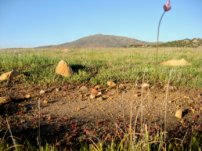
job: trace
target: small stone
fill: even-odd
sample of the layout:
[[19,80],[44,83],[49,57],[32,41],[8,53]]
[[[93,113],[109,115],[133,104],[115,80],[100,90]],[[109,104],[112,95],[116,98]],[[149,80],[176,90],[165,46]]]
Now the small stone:
[[30,94],[26,94],[25,97],[27,99],[31,98],[31,95]]
[[0,81],[11,80],[12,80],[12,78],[20,74],[15,70],[12,70],[12,71],[4,73],[0,76]]
[[202,97],[202,93],[201,93],[197,95],[198,99],[201,99]]
[[182,111],[183,113],[182,109],[178,109],[175,114],[175,118],[176,117],[180,119],[182,119]]
[[91,89],[91,94],[95,95],[95,97],[98,93],[98,90],[94,88]]
[[111,80],[109,81],[107,81],[107,85],[112,88],[116,86],[116,83]]
[[70,77],[73,73],[73,71],[71,67],[63,60],[61,60],[58,64],[55,70],[55,73],[62,76],[66,77]]
[[0,97],[0,105],[3,104],[9,103],[11,100],[9,97]]
[[183,109],[178,109],[175,114],[175,118],[176,117],[180,119],[182,119],[185,115],[189,113],[189,110],[187,109],[181,110]]
[[81,109],[82,108],[78,107],[77,106],[76,111],[80,111]]
[[94,88],[98,90],[99,89],[101,88],[101,85],[96,85]]
[[142,88],[146,90],[149,89],[150,85],[147,83],[143,83],[141,86]]
[[55,91],[58,92],[62,89],[60,88],[56,88]]
[[98,97],[102,95],[102,92],[98,92],[97,97],[98,95]]
[[190,97],[186,96],[182,97],[187,100],[190,100]]
[[173,101],[169,100],[168,103],[171,104],[172,102]]
[[45,94],[45,90],[40,90],[39,94],[41,94],[39,95]]
[[46,98],[44,101],[43,99],[43,104],[48,104],[48,100]]
[[176,91],[178,89],[174,86],[168,85],[165,85],[164,88],[166,91],[168,89],[170,91]]
[[120,84],[119,87],[121,89],[125,89],[127,87],[123,84]]
[[81,86],[83,87],[80,87],[79,91],[81,91],[83,93],[87,93],[88,92],[88,88],[85,86]]
[[0,76],[0,81],[3,81],[8,80],[11,75],[11,73],[12,71],[4,73]]
[[90,97],[90,99],[94,99],[96,96],[93,94],[91,94]]

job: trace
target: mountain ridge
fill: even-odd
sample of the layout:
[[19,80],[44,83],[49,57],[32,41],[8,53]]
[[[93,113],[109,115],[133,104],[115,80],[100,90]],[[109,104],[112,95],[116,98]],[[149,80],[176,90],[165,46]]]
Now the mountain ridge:
[[136,46],[145,45],[149,44],[149,42],[139,40],[127,37],[121,36],[109,35],[99,34],[95,34],[93,35],[92,35],[77,39],[77,40],[70,42],[68,42],[56,45],[42,46],[43,47],[65,47],[70,48],[74,47],[78,48],[83,47],[126,47],[132,45]]
[[[122,36],[109,35],[99,34],[95,34],[93,35],[88,36],[81,38],[80,38],[71,42],[61,43],[63,44],[52,45],[37,47],[38,48],[72,48],[99,47],[152,47],[156,46],[156,43],[154,42],[149,42],[143,41],[136,39],[131,38]],[[188,39],[176,40],[165,42],[161,42],[160,41],[159,46],[164,47],[202,47],[202,39],[200,38],[194,38],[192,39]]]

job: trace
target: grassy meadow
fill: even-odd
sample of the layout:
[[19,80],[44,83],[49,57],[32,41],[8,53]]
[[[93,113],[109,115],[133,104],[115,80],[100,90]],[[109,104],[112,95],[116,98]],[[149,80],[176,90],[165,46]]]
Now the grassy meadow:
[[[112,80],[118,83],[124,83],[128,82],[133,83],[141,83],[143,79],[152,85],[164,85],[168,80],[170,72],[171,74],[171,84],[177,86],[195,88],[202,86],[202,48],[160,48],[158,56],[158,63],[172,59],[184,59],[191,63],[191,66],[181,67],[168,67],[158,64],[156,69],[155,63],[156,61],[155,48],[82,48],[80,49],[69,49],[68,52],[63,52],[63,49],[43,49],[1,50],[0,60],[0,73],[6,72],[15,69],[27,75],[21,82],[26,83],[46,84],[63,82],[80,84],[81,83],[86,83],[94,85],[99,84],[105,85],[108,80]],[[75,73],[71,78],[65,78],[55,75],[54,71],[57,64],[61,59],[65,60],[72,67]]]
[[[108,80],[112,80],[119,84],[122,83],[141,84],[142,82],[146,82],[153,86],[160,87],[166,85],[170,80],[170,84],[177,87],[195,89],[202,89],[202,48],[166,48],[160,47],[158,55],[158,65],[156,66],[156,48],[73,48],[66,51],[63,49],[53,49],[49,48],[43,49],[39,48],[33,49],[14,49],[0,50],[0,74],[16,69],[18,71],[23,74],[14,84],[20,84],[31,85],[36,84],[40,85],[59,84],[69,83],[77,85],[84,84],[93,86],[99,84],[106,85]],[[121,151],[128,150],[185,150],[189,148],[189,150],[201,150],[200,147],[201,135],[197,134],[190,137],[189,141],[186,146],[182,146],[184,142],[173,138],[173,141],[169,143],[165,142],[163,132],[158,132],[156,136],[150,136],[146,130],[145,135],[134,144],[132,138],[134,134],[127,133],[122,140],[116,142],[116,138],[111,142],[107,144],[100,142],[96,143],[92,141],[92,142],[89,146],[83,145],[80,146],[80,150],[90,150],[95,151],[110,150],[119,150]],[[61,150],[57,146],[48,144],[44,146],[33,146],[28,143],[15,147],[16,144],[12,142],[8,146],[6,141],[2,138],[0,138],[0,150],[11,150],[15,148],[17,150],[39,150],[43,151],[54,150]],[[70,78],[65,78],[55,74],[55,68],[57,64],[61,59],[65,60],[73,69],[74,73]],[[169,67],[160,65],[161,62],[173,59],[182,59],[182,58],[188,61],[191,65],[183,67]]]

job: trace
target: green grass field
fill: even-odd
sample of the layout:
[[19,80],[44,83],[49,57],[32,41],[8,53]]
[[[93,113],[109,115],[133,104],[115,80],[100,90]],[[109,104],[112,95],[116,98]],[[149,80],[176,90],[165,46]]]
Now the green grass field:
[[[37,49],[2,51],[0,57],[0,73],[16,69],[23,73],[27,73],[30,76],[26,76],[23,82],[42,84],[66,82],[71,83],[88,83],[93,85],[97,84],[101,84],[105,85],[107,80],[112,80],[119,83],[132,82],[130,83],[137,82],[141,83],[143,78],[152,85],[168,83],[167,82],[171,71],[171,84],[176,86],[189,87],[202,87],[202,49],[192,48],[160,48],[158,58],[158,63],[172,59],[185,59],[193,65],[182,67],[166,67],[158,64],[156,73],[155,58],[155,48],[83,48],[81,49],[70,49],[69,52],[63,52],[61,48],[56,50],[50,49]],[[54,71],[57,64],[61,59],[67,61],[75,71],[75,74],[69,78],[62,78],[59,76],[55,75]]]

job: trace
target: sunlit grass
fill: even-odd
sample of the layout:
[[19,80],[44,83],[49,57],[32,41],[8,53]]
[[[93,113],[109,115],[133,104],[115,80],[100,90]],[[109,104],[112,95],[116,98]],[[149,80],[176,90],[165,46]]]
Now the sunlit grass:
[[[0,73],[15,69],[30,75],[26,77],[26,81],[30,83],[32,82],[37,83],[53,83],[58,82],[79,83],[88,82],[91,84],[106,84],[106,80],[113,80],[117,82],[129,82],[142,81],[143,74],[145,75],[145,79],[153,85],[157,83],[165,84],[167,76],[172,69],[172,76],[171,83],[176,86],[195,87],[200,87],[202,84],[202,58],[201,49],[193,48],[160,48],[158,58],[159,62],[166,61],[170,59],[179,59],[184,58],[193,65],[185,67],[167,67],[158,65],[158,73],[155,75],[155,48],[85,48],[81,49],[73,49],[68,52],[63,52],[59,49],[46,49],[40,50],[40,49],[23,51],[21,50],[2,51],[0,57]],[[54,72],[57,62],[62,59],[66,61],[76,70],[74,75],[69,78],[62,78],[54,74]]]

